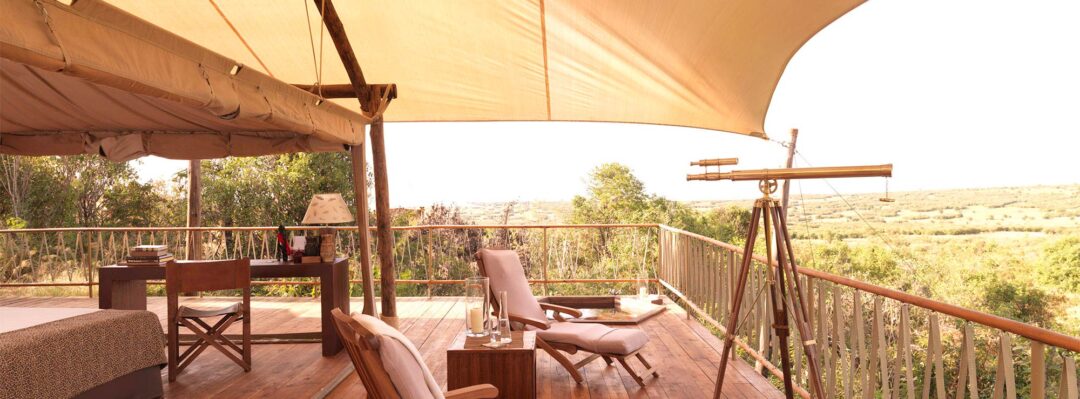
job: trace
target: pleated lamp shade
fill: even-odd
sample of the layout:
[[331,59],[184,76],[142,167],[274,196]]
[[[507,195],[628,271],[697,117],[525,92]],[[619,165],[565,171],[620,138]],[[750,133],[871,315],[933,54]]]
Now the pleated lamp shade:
[[339,193],[315,194],[310,202],[301,224],[331,224],[347,223],[355,221],[354,216],[351,210]]

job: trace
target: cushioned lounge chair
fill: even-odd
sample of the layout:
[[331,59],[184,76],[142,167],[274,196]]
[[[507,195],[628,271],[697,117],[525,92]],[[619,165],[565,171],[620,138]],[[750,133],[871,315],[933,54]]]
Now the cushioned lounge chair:
[[377,318],[362,314],[347,315],[339,309],[333,309],[332,313],[336,328],[370,399],[426,399],[430,398],[463,399],[479,399],[494,398],[498,396],[498,389],[490,384],[481,384],[453,390],[444,393],[425,364],[416,347],[400,332]]
[[[489,278],[493,299],[497,291],[506,291],[508,297],[505,305],[492,301],[497,311],[500,306],[506,306],[510,320],[516,329],[535,330],[537,335],[536,344],[553,357],[569,372],[576,382],[580,383],[584,380],[578,369],[599,357],[609,365],[616,359],[639,385],[644,386],[644,379],[651,375],[659,378],[658,371],[639,353],[648,341],[648,337],[643,331],[636,329],[619,329],[592,323],[575,323],[566,321],[566,316],[581,317],[581,312],[572,308],[539,302],[532,293],[517,253],[511,250],[491,249],[481,249],[475,255],[481,275]],[[592,354],[575,364],[559,351],[574,354],[581,350]],[[625,361],[635,356],[647,369],[639,374]],[[549,320],[545,311],[553,311],[554,320]]]

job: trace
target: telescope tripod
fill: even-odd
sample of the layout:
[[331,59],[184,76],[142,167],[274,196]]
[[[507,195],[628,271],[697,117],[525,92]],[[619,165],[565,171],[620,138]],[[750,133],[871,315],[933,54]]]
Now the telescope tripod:
[[[809,315],[800,283],[798,269],[794,262],[794,256],[784,210],[776,199],[769,196],[776,191],[776,179],[764,179],[758,184],[764,196],[755,201],[737,279],[731,312],[728,319],[716,385],[713,398],[720,399],[727,365],[737,332],[740,313],[748,275],[753,259],[753,253],[760,223],[763,222],[766,252],[768,262],[766,275],[772,307],[773,328],[779,341],[779,349],[781,357],[785,394],[788,399],[794,398],[791,360],[788,348],[789,326],[788,322],[789,306],[793,309],[795,327],[807,358],[811,395],[816,398],[824,398],[817,358],[816,343],[813,339],[808,321]],[[773,248],[776,248],[775,261],[777,267],[773,267]]]

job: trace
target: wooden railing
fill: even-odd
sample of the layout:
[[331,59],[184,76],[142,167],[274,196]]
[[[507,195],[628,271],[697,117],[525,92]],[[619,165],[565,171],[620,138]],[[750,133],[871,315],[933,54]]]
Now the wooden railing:
[[[800,268],[813,316],[811,320],[828,396],[849,398],[1010,397],[1044,398],[1050,386],[1060,398],[1076,399],[1078,338],[956,306],[814,270]],[[397,295],[459,295],[463,279],[474,274],[473,253],[482,247],[506,247],[518,251],[530,280],[537,284],[537,292],[550,295],[628,293],[644,279],[655,284],[722,336],[732,298],[734,274],[742,248],[696,234],[657,224],[627,225],[453,225],[394,227]],[[133,244],[166,244],[178,258],[185,259],[188,239],[201,240],[204,259],[247,257],[272,258],[275,252],[275,227],[205,227],[201,228],[64,228],[0,230],[0,289],[85,288],[89,296],[94,294],[96,267],[116,263]],[[755,256],[744,304],[744,322],[736,332],[737,353],[767,375],[780,376],[778,345],[768,322],[769,305],[764,289],[766,260]],[[342,227],[337,251],[354,258],[358,257],[356,227]],[[792,345],[797,386],[807,386],[805,361],[800,345]],[[261,281],[256,284],[314,289],[312,281],[297,279],[285,281]],[[358,262],[353,261],[353,282],[359,283]],[[288,227],[289,231],[315,230],[311,227]]]
[[[475,274],[473,255],[480,247],[506,247],[518,251],[530,280],[540,286],[543,294],[601,294],[598,284],[605,290],[629,291],[629,287],[640,278],[649,279],[657,259],[657,224],[591,225],[447,225],[394,227],[397,295],[451,295],[459,292],[464,279]],[[86,294],[93,296],[97,267],[113,264],[121,260],[132,245],[163,244],[179,259],[188,259],[188,241],[195,239],[202,243],[201,259],[252,258],[273,258],[276,252],[276,227],[154,227],[150,228],[57,228],[0,230],[0,288],[86,287]],[[357,227],[341,227],[339,231],[338,252],[355,260],[359,257]],[[316,284],[308,279],[253,282],[258,285],[312,286]],[[293,234],[314,230],[318,227],[286,227]],[[358,262],[353,261],[352,281],[359,284]],[[372,265],[378,265],[377,251],[372,250]]]
[[[817,344],[827,396],[849,398],[984,398],[1046,398],[1047,387],[1056,387],[1056,397],[1075,399],[1078,391],[1076,363],[1080,349],[1080,339],[1000,317],[802,267],[804,293],[810,306],[813,337],[799,337],[793,332],[793,339],[813,339]],[[660,261],[657,273],[661,284],[706,324],[725,335],[733,291],[732,283],[743,249],[691,232],[660,226]],[[735,332],[739,352],[761,370],[778,377],[779,350],[769,322],[770,306],[765,284],[766,258],[755,255],[745,294],[741,327]],[[807,387],[807,370],[802,345],[791,345],[796,385]],[[809,397],[805,389],[799,388],[802,397]]]

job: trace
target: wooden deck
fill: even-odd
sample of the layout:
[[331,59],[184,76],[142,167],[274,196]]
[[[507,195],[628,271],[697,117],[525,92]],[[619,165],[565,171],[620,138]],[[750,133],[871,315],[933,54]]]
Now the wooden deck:
[[[651,340],[642,353],[659,369],[661,376],[641,388],[620,368],[596,360],[583,369],[587,383],[575,384],[568,374],[548,355],[540,351],[537,357],[538,393],[541,398],[700,398],[711,396],[718,366],[721,342],[695,321],[687,320],[685,310],[675,305],[668,305],[670,310],[636,327],[647,332]],[[177,382],[165,384],[166,397],[182,398],[225,397],[232,398],[278,397],[283,398],[327,397],[332,398],[363,398],[365,393],[344,351],[333,357],[321,357],[319,344],[273,344],[253,346],[253,372],[245,373],[233,363],[213,350],[208,350],[181,374]],[[418,346],[428,366],[445,387],[445,349],[462,329],[464,308],[457,298],[399,298],[398,308],[401,321],[399,328]],[[253,333],[317,331],[319,324],[319,303],[317,299],[257,297],[253,299]],[[784,396],[744,362],[736,361],[729,366],[725,396],[731,398],[778,398]],[[97,298],[9,298],[0,298],[0,306],[37,307],[97,307]],[[229,302],[230,298],[184,298],[181,303],[197,306]],[[164,321],[165,301],[162,296],[149,299],[149,308]],[[353,309],[361,309],[362,303],[354,298]]]

